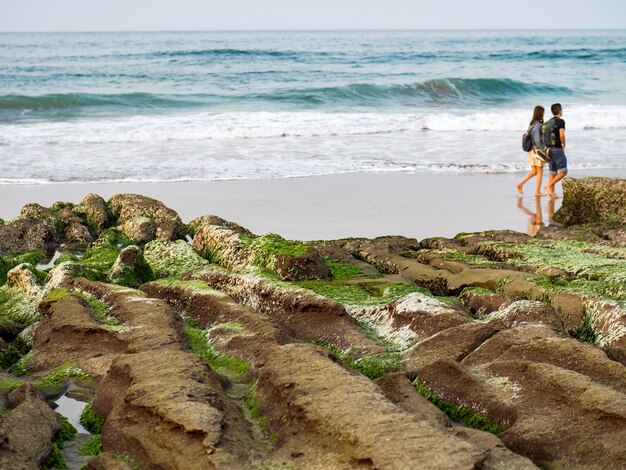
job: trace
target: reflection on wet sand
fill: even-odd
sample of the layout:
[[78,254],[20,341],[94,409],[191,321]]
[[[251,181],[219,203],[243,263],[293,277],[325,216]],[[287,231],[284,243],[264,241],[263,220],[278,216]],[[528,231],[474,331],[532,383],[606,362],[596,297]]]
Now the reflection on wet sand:
[[527,226],[527,234],[532,237],[536,236],[542,226],[552,224],[555,206],[555,199],[550,198],[546,203],[547,223],[544,225],[541,201],[541,197],[535,197],[534,211],[529,210],[525,205],[522,197],[518,197],[517,202],[517,207],[530,217],[529,218]]

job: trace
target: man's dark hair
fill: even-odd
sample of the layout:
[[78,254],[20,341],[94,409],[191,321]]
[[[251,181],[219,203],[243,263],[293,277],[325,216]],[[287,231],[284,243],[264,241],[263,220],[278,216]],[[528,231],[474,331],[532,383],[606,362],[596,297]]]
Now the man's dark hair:
[[551,106],[551,110],[553,114],[554,115],[556,116],[558,114],[562,111],[562,107],[560,103],[556,103]]

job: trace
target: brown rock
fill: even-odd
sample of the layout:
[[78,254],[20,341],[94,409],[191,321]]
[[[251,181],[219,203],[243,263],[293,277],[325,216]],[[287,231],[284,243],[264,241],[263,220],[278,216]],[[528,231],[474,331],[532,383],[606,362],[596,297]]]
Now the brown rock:
[[134,470],[133,466],[126,462],[120,459],[118,459],[114,453],[104,452],[92,458],[88,463],[87,468],[89,470]]
[[389,400],[400,407],[405,411],[420,420],[426,421],[437,427],[446,427],[450,426],[450,420],[444,413],[433,405],[416,390],[404,372],[394,372],[373,381],[378,385]]
[[[127,349],[127,343],[116,333],[105,329],[91,316],[89,308],[83,300],[73,295],[69,295],[53,302],[45,302],[41,304],[40,308],[44,314],[44,319],[40,321],[34,333],[33,357],[27,362],[27,371],[47,370],[66,363],[72,363],[82,367],[87,360],[108,354],[121,353]],[[92,373],[93,369],[86,371]]]
[[356,319],[375,326],[380,335],[397,344],[404,349],[443,330],[471,321],[463,312],[439,300],[421,293],[414,292],[380,307],[350,308],[350,315]]
[[[464,366],[480,372],[477,377],[486,377],[483,381],[507,384],[514,393],[514,399],[508,402],[514,409],[517,417],[501,436],[507,447],[530,458],[544,466],[559,468],[578,466],[593,468],[619,468],[626,459],[626,453],[619,443],[624,441],[626,410],[623,392],[626,382],[626,373],[622,366],[610,360],[597,348],[570,338],[559,336],[545,325],[525,325],[501,332],[491,337],[462,361]],[[447,390],[450,380],[440,376],[437,383]],[[469,386],[465,392],[468,397],[476,397],[476,391]]]
[[44,222],[40,220],[31,220],[20,218],[0,226],[0,255],[13,254],[38,250],[51,251],[54,241],[54,230]]
[[412,468],[416,462],[428,462],[429,468],[474,468],[483,457],[480,451],[470,444],[448,434],[442,428],[434,427],[426,421],[420,421],[387,400],[376,385],[366,378],[346,370],[329,359],[326,353],[306,344],[290,344],[265,350],[259,370],[259,391],[262,395],[261,403],[264,412],[270,422],[281,424],[272,426],[279,435],[290,435],[296,433],[307,436],[309,441],[324,442],[330,452],[342,454],[353,462],[363,462],[374,468]]
[[556,331],[565,331],[565,326],[552,307],[544,302],[523,300],[513,302],[499,310],[492,312],[489,316],[485,317],[485,321],[494,321],[501,322],[510,328],[529,323],[532,324],[544,324],[551,327]]
[[45,463],[52,451],[52,439],[61,430],[62,420],[30,385],[24,385],[11,394],[16,397],[16,406],[7,413],[0,422],[0,469],[38,469]]
[[25,401],[31,400],[37,400],[46,401],[46,395],[40,391],[30,384],[25,384],[9,393],[6,400],[5,404],[7,408],[11,409],[15,408]]
[[475,316],[480,317],[487,315],[494,311],[506,306],[510,303],[509,299],[504,295],[493,293],[479,292],[470,289],[462,291],[459,298],[463,303]]
[[255,446],[248,434],[245,422],[240,412],[219,389],[219,383],[211,378],[206,367],[198,357],[190,353],[169,348],[156,354],[152,351],[119,356],[113,363],[109,372],[100,385],[93,402],[94,408],[107,418],[102,435],[104,449],[114,453],[129,453],[142,468],[201,469],[226,468],[245,468],[247,460],[254,455]]
[[498,328],[488,324],[471,322],[462,324],[442,331],[418,343],[403,353],[403,357],[408,361],[405,370],[411,375],[418,375],[418,372],[423,366],[441,359],[451,359],[455,361],[460,361],[476,349],[489,338],[498,332]]

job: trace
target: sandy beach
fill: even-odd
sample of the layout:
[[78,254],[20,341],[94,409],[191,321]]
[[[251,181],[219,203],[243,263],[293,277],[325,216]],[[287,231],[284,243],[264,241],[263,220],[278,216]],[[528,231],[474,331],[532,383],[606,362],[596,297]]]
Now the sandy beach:
[[[376,173],[356,173],[352,174],[286,179],[197,182],[22,185],[0,186],[0,217],[8,221],[18,215],[22,205],[35,202],[48,207],[57,200],[78,203],[86,194],[93,192],[107,199],[116,193],[138,193],[158,199],[177,211],[185,222],[201,215],[214,214],[245,226],[256,233],[276,232],[287,238],[305,240],[368,237],[397,234],[423,239],[432,236],[452,236],[460,232],[500,229],[510,229],[523,232],[527,231],[530,215],[537,210],[533,179],[526,186],[521,201],[514,187],[523,175],[519,173],[475,175]],[[626,178],[626,170],[588,171],[570,171],[570,177],[603,176]],[[543,223],[548,224],[551,211],[560,208],[561,199],[556,199],[552,205],[549,198],[542,197],[539,206]],[[557,191],[561,195],[560,184]]]

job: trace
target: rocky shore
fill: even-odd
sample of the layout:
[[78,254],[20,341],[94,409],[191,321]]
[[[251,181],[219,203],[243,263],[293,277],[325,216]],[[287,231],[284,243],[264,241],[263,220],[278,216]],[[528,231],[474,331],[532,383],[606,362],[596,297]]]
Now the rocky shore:
[[[542,228],[535,238],[512,231],[491,231],[420,240],[397,236],[304,242],[286,240],[277,234],[257,235],[234,222],[210,214],[184,223],[175,211],[156,200],[133,194],[118,194],[107,200],[90,193],[78,204],[59,202],[49,207],[27,204],[16,219],[0,223],[0,468],[179,469],[278,469],[429,468],[433,469],[626,468],[626,180],[602,178],[564,179],[564,200],[552,226]],[[64,415],[62,401],[70,401],[80,419]]]

